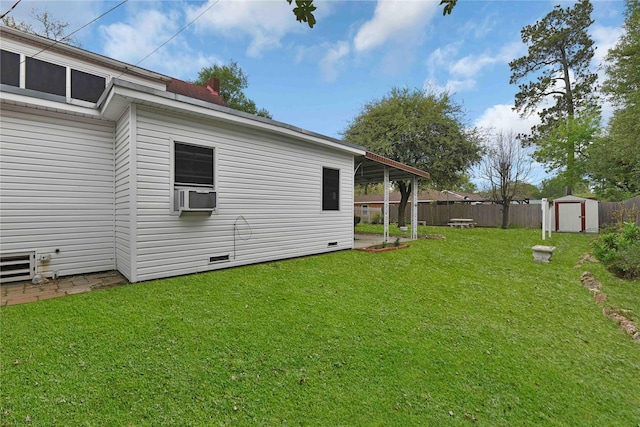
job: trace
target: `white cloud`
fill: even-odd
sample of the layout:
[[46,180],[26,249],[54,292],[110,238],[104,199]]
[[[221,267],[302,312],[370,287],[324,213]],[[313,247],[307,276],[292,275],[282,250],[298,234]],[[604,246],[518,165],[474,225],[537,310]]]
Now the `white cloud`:
[[[597,72],[600,85],[606,80],[605,66],[606,62],[605,58],[609,50],[615,46],[624,33],[623,27],[607,27],[599,25],[594,25],[592,28],[592,35],[596,49],[594,55],[594,66],[597,67]],[[608,98],[603,100],[602,107],[602,112],[603,122],[606,123],[613,113],[614,107]]]
[[497,64],[508,63],[520,55],[523,48],[523,44],[518,42],[512,42],[502,46],[500,50],[494,54],[486,53],[479,55],[469,55],[461,59],[450,65],[449,69],[451,73],[458,76],[469,77],[475,76],[481,72],[484,68]]
[[177,29],[177,21],[178,17],[176,13],[168,14],[153,9],[140,12],[127,21],[132,23],[118,22],[105,26],[101,26],[100,30],[106,40],[104,51],[106,55],[126,62],[135,63],[158,47],[162,42],[169,39]]
[[513,109],[513,105],[498,104],[488,108],[484,112],[475,122],[475,126],[487,129],[493,129],[496,131],[505,131],[507,132],[511,130],[515,133],[529,133],[532,127],[540,123],[538,114],[532,114],[525,118],[520,117],[519,113]]
[[607,27],[599,25],[594,25],[591,32],[596,46],[596,50],[594,56],[594,61],[597,66],[600,66],[603,62],[609,50],[615,46],[620,38],[624,34],[624,30],[620,27]]
[[[435,85],[452,93],[472,90],[476,88],[477,79],[483,72],[487,68],[497,64],[505,64],[521,54],[522,48],[521,43],[515,42],[508,43],[502,46],[495,54],[485,53],[478,55],[468,55],[460,59],[454,60],[462,46],[460,42],[456,42],[434,50],[427,59],[426,63],[429,74],[429,76],[425,83],[427,85]],[[444,69],[447,69],[449,78],[445,84],[441,85],[436,83],[435,75]]]
[[[625,30],[621,27],[608,27],[600,25],[595,25],[591,27],[591,32],[596,48],[593,63],[597,70],[600,85],[605,81],[606,77],[605,68],[606,62],[605,58],[609,50],[615,46],[623,35]],[[605,125],[613,113],[614,107],[610,101],[604,97],[601,107],[603,122]]]
[[292,6],[283,0],[266,0],[256,1],[236,0],[232,1],[220,0],[210,0],[200,7],[187,9],[187,20],[189,21],[195,18],[210,7],[195,23],[197,29],[200,33],[215,32],[230,38],[239,37],[249,37],[251,40],[247,49],[247,55],[254,57],[260,57],[264,51],[280,47],[282,38],[289,32],[302,31],[305,24],[297,23],[292,13]]
[[174,39],[147,58],[141,61],[177,33],[181,26],[182,16],[178,11],[163,11],[152,9],[147,9],[130,14],[126,22],[121,22],[99,27],[104,43],[103,51],[105,55],[133,64],[169,75],[173,77],[184,79],[194,78],[196,73],[203,67],[221,62],[218,58],[193,52],[180,36]]
[[328,47],[326,53],[320,62],[320,64],[323,80],[330,82],[332,82],[336,80],[338,73],[337,69],[345,57],[349,54],[350,50],[349,43],[345,41],[340,41],[335,44]]
[[496,24],[496,15],[493,13],[489,13],[483,9],[484,18],[480,21],[476,20],[468,21],[463,29],[465,33],[473,34],[473,37],[477,38],[481,38],[487,35],[492,31]]
[[381,46],[391,40],[398,41],[404,40],[413,36],[417,30],[424,28],[438,9],[438,1],[395,1],[379,0],[372,19],[362,25],[354,39],[354,49],[358,52],[365,52]]
[[440,85],[436,80],[432,79],[427,79],[423,84],[423,90],[428,91],[433,91],[437,93],[447,92],[448,93],[453,94],[474,89],[476,86],[476,80],[472,79],[462,80],[458,80],[452,79],[447,81],[444,85]]

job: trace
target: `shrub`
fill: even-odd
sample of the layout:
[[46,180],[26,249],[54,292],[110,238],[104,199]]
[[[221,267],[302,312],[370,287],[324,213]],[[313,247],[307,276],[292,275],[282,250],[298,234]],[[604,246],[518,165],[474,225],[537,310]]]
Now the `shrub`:
[[374,224],[381,224],[383,221],[381,213],[378,212],[374,214],[374,215],[371,219],[371,223]]
[[634,279],[640,276],[640,227],[630,222],[625,222],[617,229],[601,235],[601,237],[593,243],[594,255],[611,271],[615,274],[628,279]]
[[354,216],[354,226],[357,226],[361,221],[361,217],[359,216]]
[[617,256],[612,260],[610,267],[615,273],[627,279],[632,280],[636,278],[640,278],[640,240],[631,245],[618,250]]

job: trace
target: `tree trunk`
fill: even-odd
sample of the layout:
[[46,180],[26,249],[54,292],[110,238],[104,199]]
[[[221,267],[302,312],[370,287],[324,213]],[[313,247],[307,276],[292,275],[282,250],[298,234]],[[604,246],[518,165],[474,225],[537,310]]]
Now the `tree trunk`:
[[408,200],[412,190],[411,185],[412,184],[408,184],[404,181],[399,181],[398,184],[399,190],[401,195],[401,199],[398,208],[398,227],[406,226],[405,217],[405,213]]
[[504,229],[508,229],[509,227],[509,216],[510,202],[508,201],[503,201],[502,206],[502,224],[501,228]]
[[[565,190],[565,195],[572,195],[572,190],[575,184],[575,144],[572,135],[569,134],[567,138],[567,159],[566,163],[567,179]],[[563,47],[562,52],[562,65],[564,74],[563,78],[565,86],[565,99],[567,107],[568,119],[569,121],[573,121],[575,113],[573,96],[570,75],[570,68],[566,57],[566,53]]]

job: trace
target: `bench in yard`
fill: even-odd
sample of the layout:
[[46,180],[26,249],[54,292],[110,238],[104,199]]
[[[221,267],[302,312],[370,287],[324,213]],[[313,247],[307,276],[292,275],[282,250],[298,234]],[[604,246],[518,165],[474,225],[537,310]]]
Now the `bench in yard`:
[[549,263],[551,260],[554,251],[555,251],[556,247],[552,246],[537,245],[532,247],[534,259],[535,262],[544,263]]
[[447,224],[449,226],[453,228],[473,228],[477,224],[473,222],[473,219],[461,218],[451,218]]

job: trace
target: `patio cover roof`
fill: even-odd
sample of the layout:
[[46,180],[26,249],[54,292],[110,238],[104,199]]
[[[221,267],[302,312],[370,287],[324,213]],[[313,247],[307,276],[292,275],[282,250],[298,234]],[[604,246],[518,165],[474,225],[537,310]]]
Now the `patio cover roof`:
[[430,174],[424,171],[384,157],[367,151],[365,155],[355,156],[355,165],[354,178],[355,184],[359,184],[378,183],[383,182],[384,176],[384,168],[388,167],[390,181],[409,180],[413,178],[429,178]]

